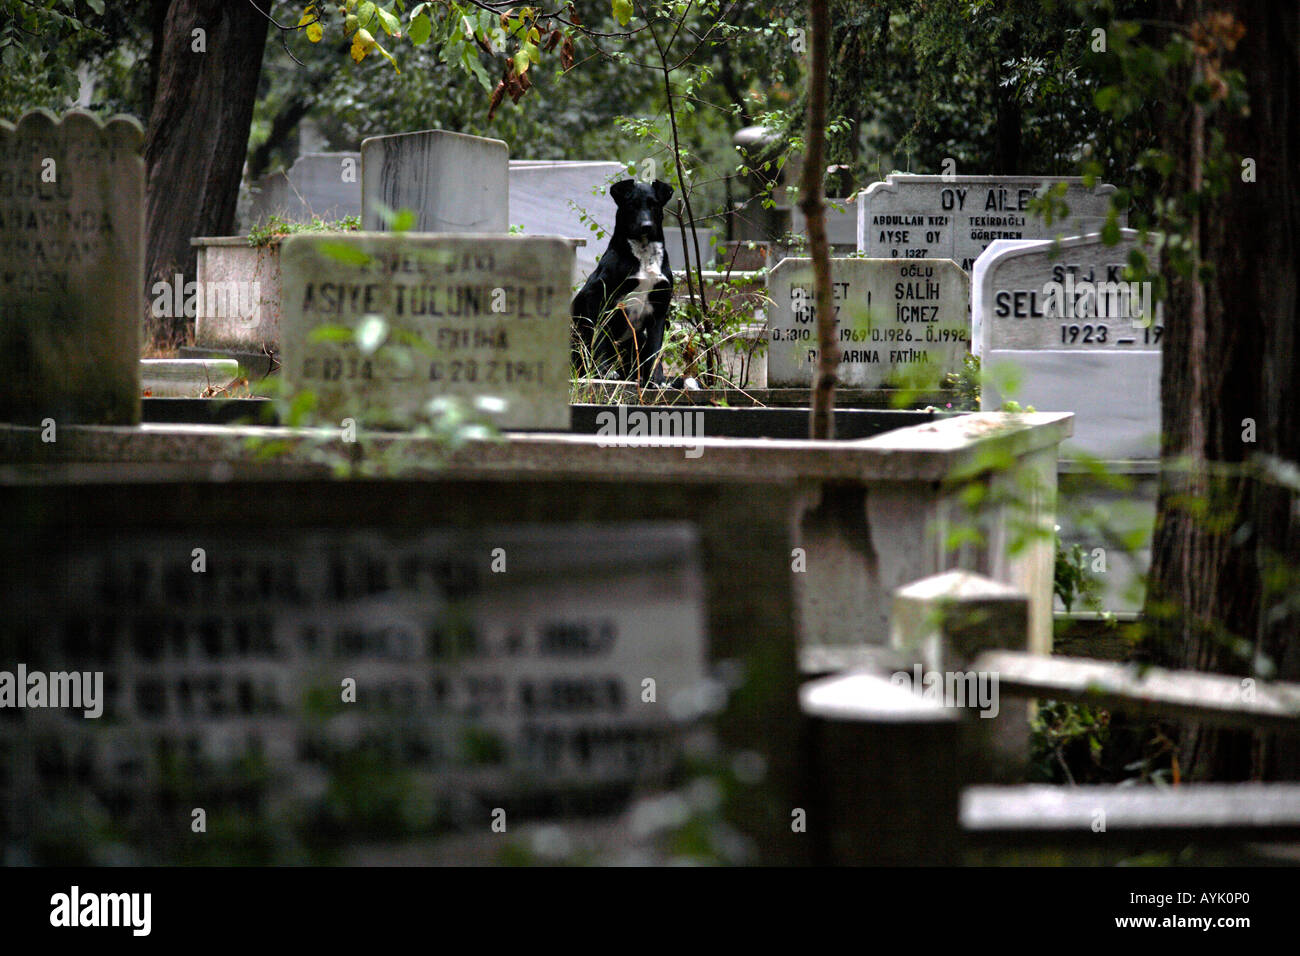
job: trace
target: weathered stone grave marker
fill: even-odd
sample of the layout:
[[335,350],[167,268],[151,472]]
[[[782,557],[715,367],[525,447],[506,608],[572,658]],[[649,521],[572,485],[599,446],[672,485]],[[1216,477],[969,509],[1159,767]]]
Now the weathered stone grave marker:
[[394,212],[409,209],[416,215],[413,231],[447,233],[507,233],[509,201],[508,147],[503,141],[438,130],[372,137],[362,141],[362,226],[366,231],[384,231],[389,227],[376,207],[376,201]]
[[[969,342],[969,277],[950,260],[864,259],[832,259],[832,283],[841,356],[839,379],[844,385],[864,388],[893,387],[934,388],[946,373],[959,370]],[[818,355],[811,259],[784,259],[769,273],[768,290],[773,301],[768,320],[769,335],[768,382],[770,386],[808,386],[812,381]]]
[[5,385],[0,390],[0,420],[34,425],[49,417],[59,423],[135,424],[140,420],[139,330],[144,311],[143,280],[144,166],[141,151],[144,131],[133,118],[118,116],[103,122],[89,112],[73,111],[60,118],[44,110],[27,113],[14,125],[0,121],[0,367]]
[[[1100,185],[1089,189],[1080,177],[1016,177],[919,175],[890,173],[885,181],[873,183],[858,198],[858,251],[870,257],[951,258],[969,272],[975,259],[992,242],[999,239],[1053,238],[1098,231],[1105,223],[1113,185]],[[1064,201],[1071,211],[1064,221],[1049,223],[1030,211],[1030,203],[1043,185],[1066,183]]]
[[[286,237],[281,248],[283,295],[283,375],[290,391],[313,391],[321,418],[336,423],[347,416],[369,424],[407,424],[432,397],[491,397],[503,399],[506,407],[488,413],[499,427],[567,428],[570,363],[569,291],[573,248],[561,238],[515,236],[483,237],[337,233]],[[325,327],[359,329],[367,316],[383,316],[395,349],[363,350],[364,341],[323,340],[312,332]],[[417,336],[420,344],[401,343],[402,336]]]
[[306,153],[299,156],[290,168],[262,176],[254,185],[256,194],[253,204],[254,219],[262,221],[273,215],[280,216],[292,222],[309,222],[315,216],[327,221],[361,215],[361,152],[339,152],[335,153]]

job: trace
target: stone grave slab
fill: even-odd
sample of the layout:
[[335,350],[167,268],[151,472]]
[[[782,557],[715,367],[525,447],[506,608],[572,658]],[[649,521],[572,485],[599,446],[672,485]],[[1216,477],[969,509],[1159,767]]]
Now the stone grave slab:
[[503,141],[438,130],[371,137],[362,141],[362,227],[368,231],[384,231],[388,227],[374,205],[377,201],[395,212],[408,208],[417,216],[412,231],[444,233],[507,233],[509,201],[508,147]]
[[255,197],[252,206],[254,221],[264,221],[274,214],[292,222],[310,222],[314,216],[329,221],[361,215],[361,152],[338,152],[334,153],[306,153],[299,156],[288,170],[282,170],[260,177],[254,185]]
[[[573,248],[559,237],[393,235],[374,232],[290,235],[280,246],[283,293],[282,359],[285,382],[291,392],[313,391],[320,419],[334,424],[349,416],[364,424],[407,424],[433,397],[448,396],[470,401],[488,397],[502,400],[505,407],[484,412],[500,428],[567,428],[570,363],[569,279],[572,273]],[[321,340],[328,328],[360,330],[370,316],[381,316],[389,331],[387,345],[367,353],[364,340]]]
[[[1088,188],[1081,177],[1024,177],[919,175],[890,173],[884,181],[873,183],[858,197],[858,251],[870,257],[951,258],[969,272],[975,260],[990,243],[999,239],[1053,238],[1099,231],[1105,221],[1114,186],[1105,184]],[[1064,200],[1071,212],[1065,219],[1049,224],[1029,211],[1030,202],[1045,184],[1067,183]]]
[[37,425],[48,417],[57,423],[134,424],[140,420],[139,338],[144,309],[143,278],[144,190],[143,131],[135,119],[119,115],[104,122],[88,112],[72,111],[61,117],[40,109],[23,115],[15,125],[0,121],[0,365],[4,386],[0,390],[0,421]]
[[[511,160],[509,164],[510,226],[523,226],[523,235],[554,235],[587,239],[587,245],[576,249],[574,284],[584,282],[605,250],[614,226],[616,206],[608,194],[609,184],[628,177],[624,164],[613,162],[555,162]],[[594,222],[605,233],[600,239],[591,227]],[[582,215],[585,211],[588,218],[584,223]]]
[[216,394],[238,378],[239,363],[235,360],[219,359],[146,359],[140,361],[142,390],[153,397],[197,397]]
[[[865,388],[891,387],[934,388],[948,372],[958,371],[969,343],[969,276],[950,260],[832,258],[832,283],[841,356],[839,381],[846,386]],[[769,311],[768,386],[810,386],[816,366],[817,342],[811,260],[787,258],[775,265],[768,278],[768,290],[773,303]]]

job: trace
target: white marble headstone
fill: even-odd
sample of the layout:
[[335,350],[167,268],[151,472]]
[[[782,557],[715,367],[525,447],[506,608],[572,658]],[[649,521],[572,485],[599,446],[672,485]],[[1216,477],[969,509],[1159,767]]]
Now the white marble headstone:
[[[318,233],[287,236],[281,250],[283,301],[282,354],[284,380],[290,392],[312,391],[319,419],[336,423],[349,416],[364,424],[401,425],[424,418],[421,411],[431,398],[500,399],[505,408],[485,410],[488,418],[504,428],[565,428],[569,427],[570,332],[569,291],[573,248],[560,237],[395,235],[371,233]],[[320,327],[360,331],[377,325],[366,316],[381,316],[389,330],[386,346],[368,354],[361,341],[344,339],[321,340]]]
[[[1080,177],[1025,177],[916,175],[892,173],[882,182],[872,183],[858,198],[858,251],[870,257],[951,258],[967,271],[987,245],[998,239],[1054,238],[1098,231],[1105,223],[1113,185],[1104,185],[1088,188]],[[1066,219],[1049,224],[1030,211],[1030,202],[1045,184],[1067,183],[1064,200],[1070,211]]]
[[554,235],[587,239],[587,245],[576,249],[574,282],[585,281],[607,245],[614,226],[616,206],[608,194],[609,184],[628,177],[625,164],[615,162],[556,162],[511,160],[509,164],[510,225],[523,227],[523,235]]
[[507,233],[509,201],[508,148],[503,141],[438,130],[370,137],[362,142],[362,225],[366,231],[384,231],[387,227],[375,205],[376,201],[396,213],[407,208],[417,216],[412,231],[444,233]]
[[[982,404],[995,409],[1009,398],[1042,411],[1075,411],[1074,435],[1065,450],[1108,460],[1157,458],[1159,454],[1160,406],[1160,351],[1164,328],[1163,307],[1151,302],[1151,286],[1124,280],[1129,254],[1140,242],[1136,230],[1122,230],[1119,244],[1106,246],[1098,233],[1055,241],[1001,241],[993,243],[976,261],[972,274],[973,351],[981,358],[986,374]],[[1151,248],[1146,249],[1152,270],[1158,270],[1159,258]],[[1017,383],[1013,394],[1003,394],[1001,383]]]
[[[950,260],[932,260],[835,258],[831,260],[837,331],[841,354],[839,381],[846,386],[861,388],[898,387],[935,388],[947,373],[959,370],[969,345],[969,276]],[[787,258],[776,265],[768,277],[768,291],[773,303],[769,309],[768,385],[774,387],[811,385],[817,362],[817,340],[811,260]]]

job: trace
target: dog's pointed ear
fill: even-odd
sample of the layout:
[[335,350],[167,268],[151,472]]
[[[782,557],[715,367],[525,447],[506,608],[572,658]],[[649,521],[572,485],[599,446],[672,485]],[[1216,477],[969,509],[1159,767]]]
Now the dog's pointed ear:
[[674,192],[673,188],[668,184],[657,179],[653,184],[653,188],[656,199],[661,206],[665,205],[672,196]]
[[614,183],[609,190],[609,194],[617,205],[621,205],[631,197],[635,188],[635,181],[631,179],[627,179]]

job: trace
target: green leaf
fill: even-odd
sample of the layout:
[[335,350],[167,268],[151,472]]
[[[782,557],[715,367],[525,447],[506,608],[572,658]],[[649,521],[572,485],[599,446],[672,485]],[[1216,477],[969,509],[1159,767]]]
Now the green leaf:
[[612,13],[616,20],[620,25],[625,26],[630,22],[633,14],[633,5],[631,0],[612,0]]
[[325,240],[319,243],[316,248],[319,252],[344,264],[351,265],[364,265],[370,263],[370,256],[363,251],[349,244],[330,241]]
[[86,0],[88,6],[96,15],[103,15],[105,8],[104,0]]
[[345,343],[354,341],[354,334],[352,330],[345,327],[329,325],[322,325],[309,331],[308,340],[310,344],[331,343]]
[[1101,238],[1104,245],[1113,245],[1119,242],[1121,237],[1118,219],[1114,209],[1110,209],[1107,219],[1101,231]]
[[396,35],[400,35],[400,22],[398,18],[388,11],[376,6],[376,12],[380,20],[380,23],[385,33],[390,36]]
[[514,55],[513,60],[516,73],[521,75],[526,72],[530,64],[530,59],[525,49],[521,47]]
[[481,62],[475,49],[467,45],[462,48],[462,64],[465,69],[474,75],[482,87],[490,93],[494,86],[491,78],[486,71]]
[[408,37],[413,44],[419,46],[427,42],[432,33],[432,24],[428,16],[423,14],[412,19],[408,31]]

